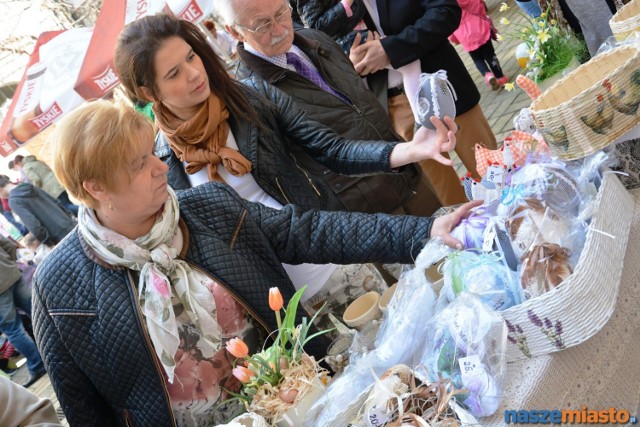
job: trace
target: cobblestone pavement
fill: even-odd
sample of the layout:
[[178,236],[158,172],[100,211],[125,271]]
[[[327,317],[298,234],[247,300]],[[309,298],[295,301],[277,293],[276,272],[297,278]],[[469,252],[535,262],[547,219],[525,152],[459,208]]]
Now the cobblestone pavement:
[[[461,46],[455,46],[481,94],[480,105],[495,135],[500,146],[504,138],[513,128],[513,118],[519,113],[522,108],[528,107],[531,103],[530,98],[521,90],[517,87],[512,91],[500,90],[494,91],[484,83],[484,77],[479,73],[469,55]],[[501,1],[497,0],[486,0],[489,12],[499,32],[505,36],[503,41],[493,41],[494,48],[503,70],[504,74],[510,77],[510,81],[515,83],[515,78],[521,70],[515,58],[515,50],[519,42],[508,37],[509,28],[525,20],[518,12],[520,11],[513,1],[508,2],[511,7],[508,11],[499,12]],[[454,164],[459,176],[465,175],[467,169],[454,157]],[[500,23],[500,19],[504,17],[511,22],[508,27]]]

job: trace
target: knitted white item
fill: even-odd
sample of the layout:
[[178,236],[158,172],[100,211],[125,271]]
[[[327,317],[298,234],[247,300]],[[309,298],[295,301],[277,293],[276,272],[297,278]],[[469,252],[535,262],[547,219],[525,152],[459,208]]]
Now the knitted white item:
[[455,102],[457,98],[455,91],[453,87],[447,78],[447,74],[445,70],[439,70],[435,73],[430,74],[424,73],[420,74],[420,81],[418,89],[414,96],[414,104],[416,108],[414,115],[417,123],[429,129],[436,129],[430,122],[430,116],[436,116],[442,121],[446,115],[455,119],[456,111]]

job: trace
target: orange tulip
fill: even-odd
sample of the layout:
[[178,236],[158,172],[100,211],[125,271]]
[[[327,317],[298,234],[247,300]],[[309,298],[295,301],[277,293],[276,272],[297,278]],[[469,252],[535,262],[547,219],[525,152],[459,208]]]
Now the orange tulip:
[[276,312],[277,312],[282,309],[284,303],[282,295],[277,287],[272,287],[269,291],[269,305],[272,310]]
[[248,347],[241,339],[237,338],[233,338],[227,342],[226,346],[226,350],[232,355],[237,358],[243,358],[247,356],[249,351]]
[[245,383],[249,382],[254,375],[254,374],[250,369],[240,366],[238,366],[232,370],[232,373],[240,382]]

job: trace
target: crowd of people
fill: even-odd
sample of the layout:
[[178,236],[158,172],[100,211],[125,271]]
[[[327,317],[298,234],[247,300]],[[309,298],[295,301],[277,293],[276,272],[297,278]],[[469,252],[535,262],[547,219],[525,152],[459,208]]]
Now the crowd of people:
[[[396,280],[383,264],[410,264],[428,239],[439,238],[452,248],[461,245],[449,232],[482,200],[469,203],[447,153],[454,150],[472,176],[478,177],[472,146],[478,143],[495,150],[497,143],[479,104],[480,94],[451,41],[461,42],[492,89],[507,83],[491,45],[491,30],[483,1],[436,0],[377,2],[370,0],[226,0],[215,3],[224,34],[209,20],[204,33],[197,25],[161,13],[128,23],[120,35],[115,52],[116,70],[131,106],[102,100],[87,103],[60,120],[51,138],[53,170],[33,156],[16,156],[8,166],[21,174],[19,183],[0,175],[3,215],[18,227],[39,263],[31,291],[16,265],[18,244],[0,237],[0,329],[26,358],[30,374],[27,387],[47,372],[70,425],[213,425],[227,421],[239,408],[227,398],[241,386],[231,373],[233,360],[223,344],[238,336],[256,350],[277,327],[266,304],[269,287],[277,286],[286,300],[306,284],[301,316],[311,314],[325,302],[331,313],[370,289],[384,289]],[[420,74],[444,70],[456,94],[456,117],[431,118],[432,130],[415,124],[415,86]],[[305,350],[323,358],[328,343],[319,338]],[[16,308],[33,318],[35,342],[26,331]],[[463,204],[449,214],[432,218],[438,207]],[[21,398],[39,411],[50,412],[28,394]]]

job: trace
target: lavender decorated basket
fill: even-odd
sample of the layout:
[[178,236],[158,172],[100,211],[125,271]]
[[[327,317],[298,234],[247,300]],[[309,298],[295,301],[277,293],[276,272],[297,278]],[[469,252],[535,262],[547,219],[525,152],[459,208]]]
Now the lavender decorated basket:
[[633,199],[616,176],[612,173],[605,173],[596,201],[597,211],[590,224],[584,249],[573,273],[558,286],[550,291],[501,312],[506,322],[508,330],[507,358],[508,362],[550,353],[580,344],[596,334],[606,323],[612,315],[616,305],[623,264],[633,212]]

